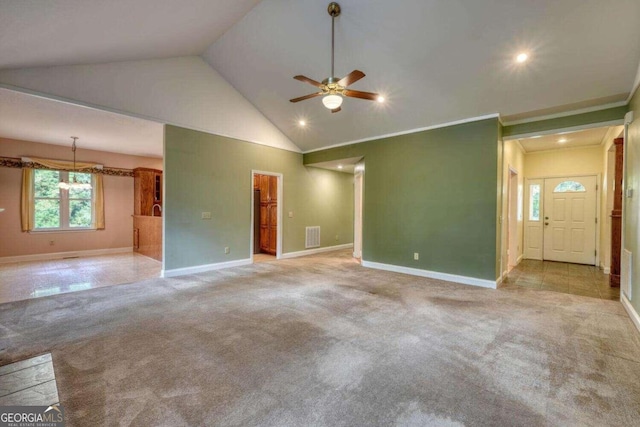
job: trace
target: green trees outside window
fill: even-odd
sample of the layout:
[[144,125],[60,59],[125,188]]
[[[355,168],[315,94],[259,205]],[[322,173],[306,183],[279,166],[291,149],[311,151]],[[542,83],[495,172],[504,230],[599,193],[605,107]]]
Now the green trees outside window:
[[34,207],[35,229],[40,230],[52,229],[65,230],[84,228],[91,228],[93,223],[92,198],[92,189],[83,189],[71,188],[67,190],[61,190],[58,186],[61,179],[72,183],[74,179],[80,183],[92,183],[92,175],[88,173],[69,172],[35,169],[34,174]]

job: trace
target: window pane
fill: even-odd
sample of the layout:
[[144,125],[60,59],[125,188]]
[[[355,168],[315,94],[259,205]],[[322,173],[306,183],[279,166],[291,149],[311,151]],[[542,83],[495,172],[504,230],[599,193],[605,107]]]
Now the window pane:
[[35,228],[60,228],[60,199],[35,199]]
[[586,188],[580,183],[575,181],[563,181],[554,189],[554,193],[565,192],[586,192]]
[[59,182],[59,171],[41,170],[34,170],[34,185],[35,197],[49,197],[58,198],[60,194],[58,186]]
[[92,222],[91,200],[69,200],[69,227],[90,227]]
[[540,185],[535,184],[530,186],[530,190],[529,211],[529,221],[540,221]]
[[[70,188],[69,191],[69,198],[91,199],[92,195],[92,191],[90,188],[86,189]],[[87,173],[78,173],[70,172],[69,175],[70,182],[73,182],[74,178],[78,183],[91,184],[91,174]]]

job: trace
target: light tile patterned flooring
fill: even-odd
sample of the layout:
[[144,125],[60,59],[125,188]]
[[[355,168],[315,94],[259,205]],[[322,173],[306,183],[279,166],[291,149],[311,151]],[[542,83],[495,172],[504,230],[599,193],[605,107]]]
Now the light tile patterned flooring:
[[23,262],[0,264],[0,303],[15,301],[106,286],[135,282],[160,276],[161,268],[161,262],[133,252],[128,253],[90,257],[84,257],[56,260]]
[[275,256],[264,253],[253,254],[253,262],[256,263],[260,263],[267,262],[276,261],[276,257]]
[[503,285],[518,286],[578,295],[604,299],[620,300],[620,289],[609,287],[609,275],[604,274],[601,270],[593,266],[546,261],[530,260],[522,260],[519,265],[512,269]]
[[52,362],[51,353],[42,355],[0,367],[0,406],[11,406],[15,405],[24,406],[47,406],[55,404],[59,402],[56,380]]

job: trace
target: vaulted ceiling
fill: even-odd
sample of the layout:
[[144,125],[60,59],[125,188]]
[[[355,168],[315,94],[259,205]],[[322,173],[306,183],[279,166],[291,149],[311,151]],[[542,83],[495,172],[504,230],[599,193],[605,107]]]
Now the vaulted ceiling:
[[[558,108],[565,110],[626,100],[634,84],[640,61],[640,2],[627,0],[447,0],[341,0],[342,15],[336,19],[336,73],[338,78],[357,68],[368,75],[354,85],[354,89],[380,92],[388,99],[384,104],[347,98],[340,113],[331,114],[317,98],[292,105],[288,99],[314,92],[314,88],[291,78],[299,73],[320,81],[330,75],[330,18],[326,11],[329,0],[120,0],[108,1],[52,0],[45,2],[1,2],[0,7],[0,69],[109,62],[199,54],[294,143],[304,151],[497,113],[507,117]],[[528,52],[530,60],[520,65],[513,61],[519,52]],[[305,128],[298,125],[300,119],[306,120]]]

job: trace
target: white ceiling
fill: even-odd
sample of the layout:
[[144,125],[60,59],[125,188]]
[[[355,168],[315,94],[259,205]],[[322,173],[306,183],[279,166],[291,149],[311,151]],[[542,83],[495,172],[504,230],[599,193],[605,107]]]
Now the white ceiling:
[[0,69],[56,65],[84,64],[193,55],[199,55],[211,44],[252,8],[260,0],[77,0],[15,1],[3,0],[0,4]]
[[[304,151],[347,142],[495,113],[511,115],[597,99],[624,101],[631,90],[640,60],[640,1],[618,0],[603,1],[599,0],[458,0],[452,1],[422,0],[341,0],[342,15],[336,19],[336,73],[339,78],[356,68],[368,75],[354,85],[353,89],[382,92],[389,101],[384,105],[356,99],[346,99],[340,113],[330,114],[317,98],[291,105],[288,99],[314,92],[313,86],[292,79],[299,73],[319,81],[328,76],[330,69],[330,37],[331,19],[326,11],[328,0],[263,0],[210,47],[204,58]],[[517,53],[525,50],[530,53],[531,61],[518,67],[513,60]],[[296,126],[301,117],[308,123],[303,131]]]
[[7,138],[70,146],[70,136],[80,137],[77,143],[80,148],[144,156],[163,157],[163,124],[122,115],[38,97],[0,88],[0,136]]
[[[447,0],[339,0],[343,14],[336,19],[336,73],[338,78],[357,68],[368,74],[352,89],[381,92],[388,100],[385,104],[346,98],[341,113],[330,114],[317,98],[292,105],[288,99],[313,92],[315,88],[291,78],[299,73],[318,80],[328,77],[330,65],[330,18],[326,11],[328,0],[50,0],[46,1],[4,1],[0,3],[0,69],[95,63],[199,54],[288,137],[304,151],[496,113],[516,117],[539,111],[564,110],[573,105],[586,106],[626,100],[640,64],[640,1],[634,0]],[[521,51],[530,52],[530,62],[516,66],[512,58]],[[300,118],[307,122],[305,129],[298,126]]]
[[[519,142],[526,153],[562,149],[595,146],[601,145],[610,127],[597,128],[573,132],[569,132],[565,133],[520,139]],[[561,140],[567,140],[564,142],[558,142]]]

